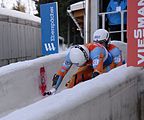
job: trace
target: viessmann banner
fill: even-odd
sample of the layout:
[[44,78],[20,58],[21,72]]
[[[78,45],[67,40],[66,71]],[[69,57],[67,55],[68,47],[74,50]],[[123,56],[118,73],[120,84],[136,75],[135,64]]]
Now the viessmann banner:
[[59,31],[58,28],[58,11],[57,2],[52,2],[54,3],[49,3],[40,5],[40,9],[41,21],[41,25],[42,41],[42,54],[45,55],[51,54],[58,53],[59,40],[58,37],[59,36],[58,31]]
[[128,0],[128,26],[127,28],[128,32],[127,30],[128,36],[128,53],[127,57],[128,57],[127,61],[127,65],[130,66],[144,66],[144,0]]

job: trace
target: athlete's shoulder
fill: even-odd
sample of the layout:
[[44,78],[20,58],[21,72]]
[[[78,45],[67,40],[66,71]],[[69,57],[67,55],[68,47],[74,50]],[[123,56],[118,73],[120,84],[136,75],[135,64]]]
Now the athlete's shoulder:
[[119,48],[113,44],[108,44],[108,49],[109,51],[115,48]]
[[116,46],[112,44],[109,44],[108,48],[107,48],[109,52],[110,52],[113,57],[117,56],[121,54],[121,50]]
[[86,44],[86,45],[89,50],[90,51],[91,51],[96,48],[101,47],[99,48],[103,47],[101,44],[97,43],[90,43]]

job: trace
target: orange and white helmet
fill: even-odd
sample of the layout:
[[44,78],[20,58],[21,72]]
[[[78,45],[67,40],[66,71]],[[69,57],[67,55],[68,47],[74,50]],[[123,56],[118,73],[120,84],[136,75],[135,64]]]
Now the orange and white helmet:
[[72,63],[78,66],[81,66],[87,62],[88,59],[89,61],[89,51],[87,47],[83,45],[76,45],[74,46],[70,49],[69,56]]
[[93,42],[109,42],[109,32],[107,30],[103,29],[99,29],[95,31],[93,35]]

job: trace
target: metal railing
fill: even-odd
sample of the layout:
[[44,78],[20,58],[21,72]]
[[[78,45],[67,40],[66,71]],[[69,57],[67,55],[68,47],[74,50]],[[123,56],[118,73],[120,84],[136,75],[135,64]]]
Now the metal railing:
[[76,25],[77,27],[80,32],[80,35],[83,39],[84,37],[82,29],[77,21],[73,15],[71,10],[67,10],[67,12],[72,19]]
[[121,41],[125,42],[124,41],[124,32],[127,32],[127,30],[124,30],[124,13],[128,12],[126,11],[128,10],[121,10],[123,11],[118,11],[106,12],[100,13],[97,15],[102,16],[102,28],[104,29],[106,26],[105,22],[106,24],[106,15],[111,14],[120,13],[121,19],[121,30],[119,31],[110,31],[108,32],[112,34],[121,32]]

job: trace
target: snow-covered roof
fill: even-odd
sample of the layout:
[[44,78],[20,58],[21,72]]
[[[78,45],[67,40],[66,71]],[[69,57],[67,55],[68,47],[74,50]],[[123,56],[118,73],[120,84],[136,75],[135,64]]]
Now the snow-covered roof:
[[32,15],[25,13],[14,10],[10,10],[6,8],[0,8],[0,15],[9,16],[13,17],[27,20],[36,22],[40,23],[41,19],[40,18],[33,15]]
[[85,1],[81,1],[76,3],[75,3],[71,5],[70,6],[70,10],[73,11],[80,10],[85,8]]

